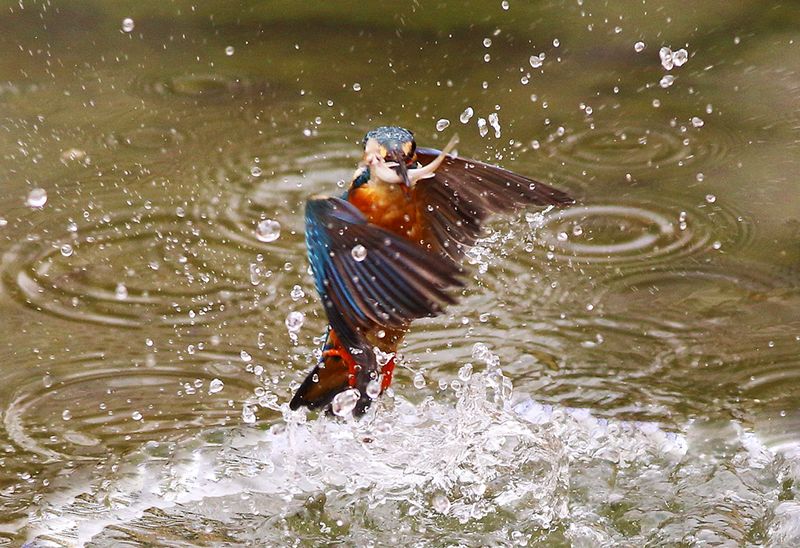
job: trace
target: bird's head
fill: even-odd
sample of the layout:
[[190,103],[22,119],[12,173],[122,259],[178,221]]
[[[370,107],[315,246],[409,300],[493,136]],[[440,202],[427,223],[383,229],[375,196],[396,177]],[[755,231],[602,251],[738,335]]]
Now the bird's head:
[[412,132],[403,128],[395,126],[382,126],[371,131],[366,134],[363,141],[364,151],[363,163],[369,167],[371,172],[380,179],[388,183],[402,183],[406,190],[410,189],[414,182],[423,178],[430,177],[457,142],[457,137],[454,137],[435,161],[421,168],[411,168],[417,163],[416,143]]
[[382,126],[368,132],[363,139],[364,155],[363,161],[376,171],[376,175],[387,182],[402,182],[406,187],[410,187],[411,183],[408,172],[410,166],[416,162],[416,145],[413,133],[403,128],[395,126]]

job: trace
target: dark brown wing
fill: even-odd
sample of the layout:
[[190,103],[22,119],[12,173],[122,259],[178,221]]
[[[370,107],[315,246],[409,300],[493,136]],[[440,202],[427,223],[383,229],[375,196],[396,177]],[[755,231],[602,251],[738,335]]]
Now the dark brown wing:
[[[428,234],[426,239],[429,244],[445,255],[459,261],[463,256],[465,249],[473,245],[481,236],[482,223],[493,213],[507,213],[526,206],[562,206],[574,203],[573,199],[565,193],[542,183],[499,167],[470,159],[447,156],[432,178],[419,180],[414,187],[414,199]],[[416,157],[423,166],[431,162],[439,155],[439,150],[419,148]]]
[[[437,315],[445,305],[455,302],[448,290],[463,285],[459,278],[459,268],[439,260],[417,244],[370,223],[355,206],[340,198],[311,198],[306,205],[306,238],[308,254],[318,291],[322,300],[331,326],[347,350],[358,349],[371,352],[371,348],[365,343],[364,334],[380,328],[388,330],[404,329],[415,319]],[[363,257],[359,260],[353,257],[353,248],[362,245]]]

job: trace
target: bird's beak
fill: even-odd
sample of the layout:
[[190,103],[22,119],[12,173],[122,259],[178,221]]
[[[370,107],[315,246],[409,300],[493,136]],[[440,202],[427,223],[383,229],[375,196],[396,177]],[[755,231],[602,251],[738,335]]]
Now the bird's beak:
[[407,190],[411,188],[411,182],[406,164],[404,160],[402,151],[398,150],[393,150],[388,153],[391,160],[397,164],[394,168],[402,180],[402,182]]

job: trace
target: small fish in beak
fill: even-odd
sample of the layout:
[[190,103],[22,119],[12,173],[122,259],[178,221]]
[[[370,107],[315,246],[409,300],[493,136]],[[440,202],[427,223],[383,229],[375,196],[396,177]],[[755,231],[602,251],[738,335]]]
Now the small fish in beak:
[[371,172],[381,180],[388,183],[403,184],[406,189],[410,190],[415,182],[419,180],[432,177],[447,156],[458,143],[457,135],[452,137],[446,146],[431,163],[419,168],[408,169],[402,157],[402,152],[394,150],[388,151],[387,155],[392,161],[388,162],[379,154],[368,154],[367,158]]

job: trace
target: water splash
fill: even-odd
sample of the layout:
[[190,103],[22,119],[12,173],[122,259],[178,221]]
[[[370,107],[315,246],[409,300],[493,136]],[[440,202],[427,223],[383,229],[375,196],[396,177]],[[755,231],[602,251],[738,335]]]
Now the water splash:
[[[380,532],[397,542],[434,540],[455,522],[466,537],[492,543],[531,542],[674,542],[689,538],[742,540],[752,527],[767,529],[774,538],[795,538],[798,532],[785,521],[795,516],[792,507],[780,502],[778,485],[796,471],[737,423],[690,423],[680,432],[665,431],[656,424],[597,419],[588,410],[546,406],[520,394],[515,399],[503,386],[503,375],[486,347],[474,346],[476,356],[489,364],[487,370],[469,375],[452,403],[427,398],[417,405],[401,398],[384,399],[361,421],[320,418],[311,421],[282,407],[285,419],[264,432],[251,428],[208,432],[194,441],[168,447],[153,442],[121,461],[75,475],[55,486],[31,520],[29,537],[60,542],[103,542],[121,534],[162,527],[176,535],[183,528],[226,538],[229,542],[278,542],[284,534],[317,541],[357,541],[377,534],[374,525],[399,514],[405,517],[401,530]],[[735,495],[737,512],[729,511],[724,501]],[[218,522],[222,510],[230,519]],[[635,495],[636,505],[626,500]]]

